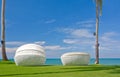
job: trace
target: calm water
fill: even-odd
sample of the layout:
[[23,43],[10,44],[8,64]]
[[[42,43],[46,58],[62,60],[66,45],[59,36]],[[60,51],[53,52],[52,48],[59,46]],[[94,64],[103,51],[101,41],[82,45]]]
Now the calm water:
[[[120,65],[120,58],[104,58],[100,59],[100,64],[109,65]],[[61,60],[59,59],[47,59],[46,62],[46,64],[53,65],[62,65]],[[94,64],[95,59],[91,59],[89,64]]]
[[[120,65],[120,58],[104,58],[100,59],[100,64],[109,65]],[[62,65],[61,60],[56,58],[54,59],[47,59],[46,61],[46,65]],[[95,59],[91,59],[89,64],[94,64]],[[15,61],[13,59],[10,60]]]

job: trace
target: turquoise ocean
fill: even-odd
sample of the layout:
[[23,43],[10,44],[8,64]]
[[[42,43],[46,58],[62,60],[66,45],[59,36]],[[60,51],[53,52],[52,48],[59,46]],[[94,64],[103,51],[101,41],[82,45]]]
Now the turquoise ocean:
[[[120,65],[120,58],[100,58],[99,60],[99,64],[108,65]],[[62,63],[60,59],[58,58],[48,58],[47,60],[46,58],[46,63],[44,64],[49,65],[62,65]],[[93,57],[92,60],[91,58],[89,64],[94,64],[95,60]],[[13,61],[15,60],[11,59],[9,60]]]
[[[120,58],[100,58],[99,60],[100,64],[107,65],[120,65]],[[60,59],[54,58],[56,59],[48,59],[46,60],[46,64],[51,65],[62,65],[62,64]],[[92,58],[92,60],[91,58],[89,64],[94,64],[95,60],[95,59]]]

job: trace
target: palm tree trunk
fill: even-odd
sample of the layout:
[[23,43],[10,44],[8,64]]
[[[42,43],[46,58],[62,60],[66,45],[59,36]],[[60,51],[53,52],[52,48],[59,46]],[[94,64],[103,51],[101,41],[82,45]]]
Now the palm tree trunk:
[[2,51],[2,59],[5,61],[9,60],[8,59],[6,55],[5,40],[5,0],[2,0],[1,15],[1,39]]
[[99,27],[99,7],[98,0],[96,0],[96,45],[95,46],[96,58],[95,64],[99,64],[99,44],[98,39]]

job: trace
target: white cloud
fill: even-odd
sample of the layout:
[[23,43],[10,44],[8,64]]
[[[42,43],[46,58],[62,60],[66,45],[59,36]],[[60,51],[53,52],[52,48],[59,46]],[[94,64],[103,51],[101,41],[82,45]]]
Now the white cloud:
[[74,44],[78,43],[78,40],[68,39],[64,39],[63,42],[69,44]]
[[67,44],[71,44],[84,45],[84,46],[87,45],[88,46],[89,45],[93,45],[94,44],[94,40],[90,39],[64,39],[63,42]]
[[110,40],[112,41],[100,41],[100,50],[105,51],[119,51],[120,49],[120,40],[116,41],[114,40]]
[[109,32],[102,34],[105,36],[114,36],[119,35],[117,33],[113,32]]
[[65,39],[63,39],[63,43],[64,43],[72,47],[74,48],[71,50],[84,51],[89,51],[93,50],[93,47],[91,46],[93,46],[95,41],[94,38],[93,33],[88,29],[70,29],[67,28],[63,29],[63,32],[67,34],[66,35]]
[[40,45],[43,45],[47,42],[43,41],[38,41],[33,43]]
[[120,50],[120,40],[117,39],[117,38],[119,35],[117,33],[113,32],[106,32],[108,33],[104,33],[100,38],[100,50],[103,51],[109,51],[110,52],[116,50],[116,51]]
[[118,36],[118,34],[114,32],[106,32],[108,33],[104,33],[101,38],[101,40],[106,41],[111,41],[113,37]]
[[91,38],[93,38],[93,34],[87,29],[77,29],[75,30],[70,34],[76,37]]
[[[92,33],[89,29],[64,29],[64,31],[67,35],[68,36],[70,37],[65,37],[68,39],[63,39],[63,42],[67,44],[71,44],[74,45],[72,44],[76,45],[83,46],[81,47],[91,46],[91,47],[95,45],[95,38]],[[120,45],[120,40],[117,39],[118,35],[118,33],[112,32],[107,32],[103,34],[99,37],[100,49],[102,51],[113,51],[114,49],[119,50],[120,50],[120,46],[119,43]]]
[[[10,52],[14,51],[20,46],[26,44],[30,44],[28,42],[24,42],[16,41],[12,41],[10,42],[6,42],[6,52]],[[44,45],[45,43],[45,41],[36,41],[38,42],[33,42],[33,44],[36,43],[34,44]],[[1,51],[1,47],[0,49]]]
[[91,20],[86,20],[88,21],[80,21],[76,22],[76,25],[79,25],[87,28],[91,28],[91,27],[95,26],[95,21]]
[[[7,47],[6,50],[6,52],[15,52],[17,48],[18,47],[10,48]],[[0,50],[1,52],[1,47]]]
[[9,52],[15,52],[17,48],[18,47],[14,48],[6,48],[6,51]]
[[48,24],[56,22],[56,20],[54,19],[49,20],[45,21],[46,24]]
[[[88,47],[88,46],[92,48],[92,47],[94,44],[95,40],[94,39],[93,33],[88,29],[64,29],[64,32],[68,35],[66,36],[70,36],[65,38],[67,39],[63,39],[63,42],[70,45],[75,45],[76,47],[76,44],[79,50],[79,47],[84,47],[84,48]],[[92,45],[92,46],[91,46],[91,45]]]
[[[6,48],[6,52],[11,52],[15,51],[18,47],[24,44],[29,44],[26,42],[22,42],[16,41],[12,41],[10,42],[6,42],[6,46],[7,44]],[[33,43],[41,45],[45,44],[45,41],[38,41]],[[12,47],[11,48],[11,46],[12,46]],[[0,47],[0,49],[1,49],[1,48]]]
[[88,20],[84,21],[79,21],[75,23],[77,24],[84,24],[95,23],[95,21],[91,20]]
[[5,43],[7,44],[5,45],[10,46],[19,46],[24,44],[33,43],[41,45],[43,45],[47,42],[43,41],[39,41],[33,42],[28,42],[16,41],[10,41]]
[[[92,32],[90,31],[92,30],[86,29],[78,29],[66,28],[62,30],[66,35],[65,39],[63,39],[63,42],[68,45],[74,47],[76,47],[76,50],[85,51],[93,51],[94,53],[95,49],[95,37],[94,37]],[[112,54],[113,53],[120,53],[120,43],[119,34],[115,32],[106,32],[99,36],[100,50],[100,54],[103,55],[104,55],[104,52]],[[110,55],[106,55],[108,56],[100,56],[103,57],[114,57]],[[94,54],[91,52],[90,52],[90,53]]]
[[56,46],[45,46],[44,48],[47,50],[51,50],[56,51],[57,50],[61,50],[66,49],[58,45],[54,45]]
[[16,46],[21,45],[27,43],[25,42],[16,41],[12,41],[10,42],[6,42],[6,45],[18,45]]
[[76,47],[68,46],[63,47],[59,45],[54,45],[52,46],[44,46],[45,50],[50,51],[57,51],[64,50],[62,51],[66,50],[69,50],[74,48]]
[[[25,44],[26,42],[13,41],[9,42],[6,42],[6,51],[7,53],[11,53],[15,52],[17,48],[21,45]],[[1,46],[0,48],[0,53],[1,51]]]
[[94,38],[93,33],[88,29],[76,29],[67,28],[60,30],[63,31],[65,33],[69,36],[75,38]]
[[[66,34],[65,39],[63,39],[64,46],[62,45],[63,46],[59,45],[52,45],[46,46],[43,44],[47,43],[44,41],[40,41],[32,42],[40,45],[44,45],[43,47],[44,47],[48,58],[49,57],[61,57],[59,56],[66,52],[77,51],[84,52],[84,51],[89,53],[93,55],[92,57],[94,57],[93,53],[94,55],[95,53],[94,54],[95,46],[95,38],[92,38],[95,36],[93,36],[91,31],[88,29],[70,29],[66,28],[62,31]],[[116,54],[120,53],[120,40],[115,38],[119,36],[117,33],[113,32],[105,32],[107,33],[102,33],[104,34],[100,35],[99,39],[100,45],[100,54],[101,56],[99,57],[116,57],[111,55],[113,52],[113,54],[116,53]],[[27,44],[27,42],[11,41],[13,42],[7,42],[6,41],[7,45],[12,45],[12,47],[7,47],[6,49],[8,54],[13,53],[11,54],[15,53],[16,49],[17,49],[16,45],[18,46],[23,44]],[[85,35],[82,35],[83,33]],[[119,57],[120,57],[120,56],[116,56]],[[82,34],[80,34],[81,32]]]

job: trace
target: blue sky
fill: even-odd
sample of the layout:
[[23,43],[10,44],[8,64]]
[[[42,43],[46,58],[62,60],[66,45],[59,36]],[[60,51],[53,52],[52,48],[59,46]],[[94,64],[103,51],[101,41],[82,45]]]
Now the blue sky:
[[[95,47],[94,49],[95,41],[95,37],[92,35],[95,31],[95,16],[96,18],[95,11],[95,2],[92,0],[6,0],[6,38],[7,54],[9,58],[13,58],[16,50],[19,46],[24,45],[22,44],[35,43],[41,45],[45,48],[47,58],[58,58],[63,54],[67,52],[72,52],[76,51],[81,52],[86,52],[90,54],[93,59],[95,56]],[[120,58],[120,13],[119,6],[120,0],[108,0],[103,0],[103,6],[102,15],[100,18],[99,34],[100,50],[100,57],[103,58]],[[0,2],[0,7],[1,5],[1,0]]]

